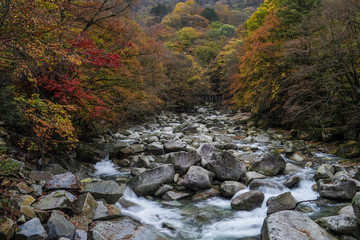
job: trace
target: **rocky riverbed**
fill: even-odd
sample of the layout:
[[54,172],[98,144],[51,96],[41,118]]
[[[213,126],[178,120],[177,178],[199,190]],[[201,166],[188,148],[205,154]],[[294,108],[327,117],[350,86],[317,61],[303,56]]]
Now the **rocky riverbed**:
[[357,164],[321,152],[319,148],[306,142],[303,137],[291,138],[286,132],[273,129],[261,130],[253,127],[248,114],[219,112],[209,108],[201,107],[193,114],[162,113],[151,122],[115,133],[110,133],[94,140],[91,144],[80,143],[75,154],[57,162],[50,160],[43,172],[33,169],[12,158],[18,167],[13,172],[1,177],[1,187],[7,189],[11,206],[17,206],[19,214],[15,221],[8,216],[1,220],[0,239],[150,239],[352,239],[360,239],[360,176]]

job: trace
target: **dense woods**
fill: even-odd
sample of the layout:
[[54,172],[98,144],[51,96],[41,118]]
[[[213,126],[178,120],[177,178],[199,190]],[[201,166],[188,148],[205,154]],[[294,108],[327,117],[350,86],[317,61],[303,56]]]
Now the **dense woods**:
[[2,0],[0,6],[0,74],[1,80],[0,109],[1,119],[15,134],[13,142],[25,149],[43,153],[59,146],[73,146],[79,139],[88,137],[105,126],[116,126],[127,120],[138,119],[150,112],[166,108],[184,110],[196,103],[196,95],[207,93],[220,93],[229,96],[228,105],[234,108],[251,111],[260,123],[290,128],[325,127],[345,126],[355,131],[348,137],[355,141],[358,137],[360,106],[359,51],[360,2],[353,0],[308,0],[304,1],[274,0],[213,1],[209,0],[196,1],[192,0],[184,1],[168,0],[164,1],[100,0],[89,1],[73,0]]

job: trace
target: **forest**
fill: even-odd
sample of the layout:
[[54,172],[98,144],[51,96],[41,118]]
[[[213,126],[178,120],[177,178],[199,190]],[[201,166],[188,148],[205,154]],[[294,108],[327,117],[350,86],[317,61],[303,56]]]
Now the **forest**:
[[155,0],[151,1],[119,0],[1,0],[0,5],[0,119],[13,134],[11,140],[13,144],[28,151],[42,154],[58,148],[72,148],[80,140],[87,139],[107,127],[117,127],[164,109],[185,111],[198,104],[197,95],[218,93],[226,96],[224,103],[228,108],[250,112],[259,126],[274,126],[289,129],[331,129],[340,140],[359,140],[360,124],[360,2],[356,0],[201,0],[197,1]]

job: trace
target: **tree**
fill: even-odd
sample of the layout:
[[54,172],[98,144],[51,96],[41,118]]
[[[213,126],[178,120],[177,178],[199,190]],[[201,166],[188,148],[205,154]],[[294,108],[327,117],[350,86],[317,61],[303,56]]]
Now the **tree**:
[[211,22],[220,20],[219,19],[219,18],[217,14],[214,9],[210,8],[206,8],[201,12],[201,16],[209,20]]

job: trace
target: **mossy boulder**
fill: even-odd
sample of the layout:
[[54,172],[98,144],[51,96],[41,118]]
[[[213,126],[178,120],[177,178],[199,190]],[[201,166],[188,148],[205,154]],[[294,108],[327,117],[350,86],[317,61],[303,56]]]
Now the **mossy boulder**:
[[345,143],[340,145],[337,149],[335,153],[338,156],[348,158],[353,158],[360,157],[360,142],[354,141],[349,141]]

